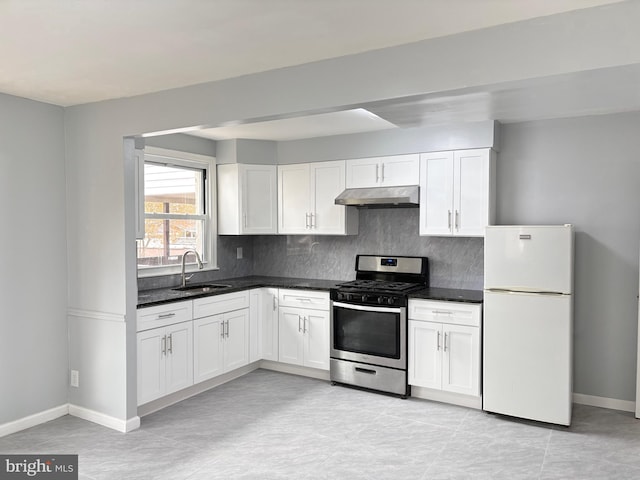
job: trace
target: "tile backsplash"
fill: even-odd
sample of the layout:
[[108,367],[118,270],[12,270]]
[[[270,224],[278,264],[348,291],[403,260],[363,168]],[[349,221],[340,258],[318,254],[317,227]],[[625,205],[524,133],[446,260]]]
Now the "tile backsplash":
[[[251,275],[263,275],[341,280],[352,280],[355,276],[355,255],[362,254],[429,256],[430,286],[450,288],[483,289],[483,238],[433,237],[422,237],[418,235],[419,212],[417,208],[363,209],[359,212],[359,234],[354,236],[287,236],[283,235],[245,236],[218,236],[218,255],[219,271],[198,272],[190,282],[207,281]],[[179,274],[160,277],[138,279],[139,290],[179,285]],[[236,259],[236,247],[243,247],[243,259]]]
[[359,215],[360,226],[358,236],[263,236],[255,238],[253,247],[254,261],[254,274],[294,277],[309,277],[325,279],[348,280],[355,278],[355,254],[367,254],[425,256],[429,257],[431,286],[470,289],[483,289],[483,238],[431,237],[418,236],[419,208],[392,208],[387,209],[361,209]]

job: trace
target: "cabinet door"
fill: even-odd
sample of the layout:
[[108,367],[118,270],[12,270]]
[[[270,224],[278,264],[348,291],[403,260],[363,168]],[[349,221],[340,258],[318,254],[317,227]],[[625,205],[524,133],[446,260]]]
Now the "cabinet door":
[[419,184],[419,155],[403,155],[387,157],[383,157],[380,165],[379,174],[379,186],[391,186],[414,185]]
[[242,186],[241,190],[242,208],[242,226],[241,230],[243,234],[277,234],[277,182],[275,165],[241,165],[241,172]]
[[142,332],[137,334],[137,403],[140,405],[156,399],[164,395],[165,391],[165,359],[166,345],[165,328],[160,328]]
[[226,324],[225,330],[224,355],[224,371],[227,372],[248,364],[249,363],[248,344],[248,335],[249,313],[249,309],[244,309],[224,314],[224,320]]
[[192,321],[182,323],[166,327],[167,342],[166,369],[166,394],[180,390],[193,384],[193,378]]
[[317,310],[307,310],[304,314],[303,326],[304,336],[304,365],[308,367],[329,370],[330,337],[329,312]]
[[300,309],[285,307],[279,308],[279,353],[278,358],[280,362],[299,365],[303,365],[303,346],[304,346],[302,329],[303,313]]
[[379,170],[380,172],[379,158],[364,158],[366,159],[348,160],[346,162],[346,188],[362,188],[378,186],[379,180]]
[[249,292],[250,298],[248,337],[248,348],[249,362],[251,363],[262,359],[263,355],[263,348],[262,317],[263,289],[254,289]]
[[194,382],[197,383],[214,377],[223,373],[223,354],[224,334],[223,315],[219,314],[194,320]]
[[278,361],[278,289],[272,288],[262,288],[261,316],[262,336],[262,358],[266,360]]
[[309,213],[311,213],[310,204],[309,181],[310,170],[308,164],[301,164],[297,165],[290,165],[278,166],[278,233],[293,234],[309,233],[310,223]]
[[480,373],[479,328],[457,325],[450,325],[444,324],[443,329],[444,336],[443,351],[442,389],[447,391],[476,396],[480,395],[479,384]]
[[453,152],[439,152],[421,155],[420,168],[420,235],[451,235],[454,220],[453,201],[453,183],[454,171]]
[[312,201],[311,216],[311,222],[312,232],[318,234],[346,234],[346,224],[345,215],[347,207],[335,205],[335,198],[345,190],[345,161],[336,161],[334,162],[321,162],[310,165],[311,173],[311,197]]
[[454,234],[466,236],[483,236],[485,227],[490,223],[489,212],[489,189],[490,181],[489,148],[473,150],[454,152]]
[[409,355],[408,370],[408,380],[409,384],[428,388],[441,389],[442,383],[442,344],[443,340],[442,331],[442,325],[438,323],[409,320],[408,344],[408,350]]

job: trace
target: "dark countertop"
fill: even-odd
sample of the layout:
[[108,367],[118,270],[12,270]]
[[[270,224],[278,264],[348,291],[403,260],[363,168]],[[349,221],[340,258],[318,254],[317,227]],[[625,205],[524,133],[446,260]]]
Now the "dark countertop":
[[138,308],[142,308],[185,300],[229,293],[254,288],[268,287],[277,288],[285,288],[328,291],[339,283],[343,283],[345,281],[281,277],[261,276],[250,276],[245,277],[226,279],[218,279],[207,283],[230,285],[226,288],[220,288],[210,292],[178,291],[166,288],[139,291],[138,296]]
[[[138,308],[142,308],[185,300],[229,293],[255,288],[265,287],[328,291],[345,280],[329,280],[265,276],[249,276],[236,278],[215,280],[207,283],[211,283],[229,285],[229,287],[217,289],[209,292],[187,291],[177,291],[170,288],[164,288],[140,291],[138,295]],[[483,303],[483,292],[479,290],[470,290],[430,287],[409,294],[409,298],[449,301],[455,301],[469,303]]]
[[454,289],[433,287],[429,287],[409,294],[409,299],[426,299],[431,300],[454,301],[468,303],[483,303],[483,290],[474,290]]

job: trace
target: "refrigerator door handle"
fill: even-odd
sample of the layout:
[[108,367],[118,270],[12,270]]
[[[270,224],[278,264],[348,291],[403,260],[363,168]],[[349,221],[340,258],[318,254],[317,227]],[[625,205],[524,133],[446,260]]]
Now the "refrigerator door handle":
[[557,296],[570,295],[572,294],[554,291],[546,291],[523,289],[517,289],[495,288],[490,288],[484,291],[492,293],[517,294],[543,295],[552,296]]

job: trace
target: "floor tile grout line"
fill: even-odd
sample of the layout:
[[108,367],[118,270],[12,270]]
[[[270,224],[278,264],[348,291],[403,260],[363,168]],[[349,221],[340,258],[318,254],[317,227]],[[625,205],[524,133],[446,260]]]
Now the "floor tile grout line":
[[551,442],[552,435],[554,430],[551,427],[549,430],[547,441],[545,446],[545,450],[543,456],[538,476],[538,480],[542,478],[544,472],[544,468],[548,453]]

